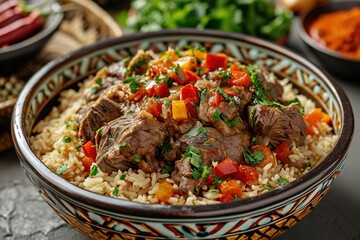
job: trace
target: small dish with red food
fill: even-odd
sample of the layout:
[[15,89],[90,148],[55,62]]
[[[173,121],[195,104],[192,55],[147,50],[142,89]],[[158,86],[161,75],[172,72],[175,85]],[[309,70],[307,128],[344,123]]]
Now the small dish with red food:
[[64,15],[60,10],[60,4],[56,1],[30,1],[27,6],[18,0],[6,0],[0,3],[0,74],[8,74],[12,73],[17,69],[21,68],[22,64],[32,59],[35,53],[39,51],[46,43],[58,28],[62,20]]

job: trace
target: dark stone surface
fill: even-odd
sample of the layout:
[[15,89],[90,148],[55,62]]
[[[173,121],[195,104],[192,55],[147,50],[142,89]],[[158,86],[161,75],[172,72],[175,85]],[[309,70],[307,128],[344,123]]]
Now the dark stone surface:
[[[67,239],[76,240],[84,240],[89,238],[84,236],[64,223],[46,203],[42,199],[25,175],[21,168],[18,160],[13,149],[0,153],[0,239],[11,240],[63,240]],[[360,239],[360,192],[358,188],[360,181],[360,163],[359,159],[360,153],[360,133],[358,128],[356,128],[353,142],[350,148],[345,166],[342,172],[329,193],[312,212],[311,214],[290,230],[276,239],[279,240],[296,239],[309,240],[353,240]],[[360,88],[359,83],[343,79],[338,79],[340,83],[348,95],[354,109],[355,119],[360,120]],[[313,58],[304,48],[298,37],[296,30],[296,24],[290,37],[289,46],[303,53],[306,53],[308,58],[312,60]]]

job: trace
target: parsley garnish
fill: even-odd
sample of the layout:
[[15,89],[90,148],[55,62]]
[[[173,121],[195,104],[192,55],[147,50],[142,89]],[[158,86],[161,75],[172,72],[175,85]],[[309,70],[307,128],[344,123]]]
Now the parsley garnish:
[[91,168],[90,172],[90,176],[92,177],[96,175],[98,172],[98,166],[97,165],[93,165]]
[[216,121],[220,121],[221,120],[219,111],[217,110],[216,109],[213,113],[213,117]]
[[170,164],[166,164],[162,169],[160,173],[163,174],[170,174],[174,169],[174,165],[169,163]]
[[203,101],[205,99],[206,95],[206,89],[202,89],[204,90],[199,90],[200,92],[200,101]]
[[258,164],[261,163],[265,156],[261,151],[255,150],[254,152],[250,152],[249,148],[248,150],[247,148],[243,153],[244,160],[251,166],[254,167]]
[[144,53],[140,56],[142,57],[139,57],[138,61],[130,67],[130,70],[132,70],[140,68],[143,63],[146,63],[146,54]]
[[234,194],[233,195],[234,200],[240,200],[241,199],[238,195]]
[[286,105],[290,105],[290,104],[294,103],[300,107],[300,114],[302,114],[303,116],[304,112],[304,108],[301,104],[298,98],[296,98],[290,101],[286,101]]
[[173,80],[173,79],[168,76],[161,74],[160,74],[156,76],[154,80],[157,84],[164,83],[166,83],[168,88],[170,88],[172,86]]
[[281,178],[279,178],[277,183],[278,183],[279,186],[282,186],[288,183],[288,180]]
[[96,81],[96,84],[100,86],[101,88],[103,85],[103,83],[102,78],[99,77]]
[[264,185],[265,190],[271,191],[272,189],[271,185],[268,183]]
[[125,142],[123,142],[119,144],[120,147],[124,147],[128,144]]
[[79,149],[82,148],[82,145],[79,145],[74,148],[77,150]]
[[96,130],[96,134],[101,134],[102,130],[102,128],[100,128]]
[[132,93],[136,93],[139,89],[140,87],[140,83],[136,81],[132,81],[131,83],[130,81],[129,88],[130,86],[130,90]]
[[256,74],[258,67],[255,65],[250,65],[252,64],[248,65],[246,69],[248,73],[249,73],[251,78],[251,82],[253,85],[257,90],[255,93],[255,95],[256,99],[262,100],[266,99],[266,94],[265,90],[262,85],[261,82],[260,78],[257,73]]
[[139,155],[135,155],[134,157],[134,161],[138,163],[142,160],[141,159]]
[[124,180],[126,178],[126,174],[122,174],[119,179],[122,180]]
[[196,169],[193,169],[192,173],[192,177],[196,180],[200,178],[201,176],[201,174],[200,174],[198,169],[194,168]]
[[250,126],[253,127],[254,127],[254,119],[256,108],[254,105],[253,107],[251,107],[249,115],[250,121]]
[[63,165],[63,166],[57,168],[56,173],[57,175],[61,175],[63,173],[67,170],[67,165]]
[[66,143],[72,142],[71,141],[71,137],[67,136],[63,138],[63,142]]
[[164,101],[164,105],[169,105],[171,102],[171,100],[165,99]]
[[130,110],[127,111],[126,114],[130,114],[134,111],[130,109]]
[[196,67],[196,74],[199,75],[201,74],[202,68],[200,67]]
[[219,72],[219,76],[220,76],[222,81],[226,81],[231,78],[231,73],[232,75],[231,71],[227,71],[222,69],[223,68],[219,68],[218,70]]
[[181,57],[183,56],[178,47],[177,47],[174,49],[176,54],[179,58],[183,58]]
[[113,192],[113,196],[118,196],[119,190],[118,186],[115,186]]
[[66,129],[73,130],[75,129],[75,127],[78,123],[78,122],[71,120],[69,121],[65,121]]
[[98,78],[96,81],[96,85],[94,85],[91,89],[91,93],[94,94],[98,91],[97,90],[103,86],[102,78]]
[[161,145],[160,144],[161,150],[161,156],[164,156],[165,154],[173,149],[171,145],[169,143],[165,143]]
[[215,174],[213,184],[216,185],[218,185],[222,183],[224,181],[222,180],[216,175]]
[[229,102],[230,101],[233,99],[227,95],[223,90],[222,88],[218,86],[218,87],[214,89],[214,91],[219,93],[222,97],[224,97],[225,100]]

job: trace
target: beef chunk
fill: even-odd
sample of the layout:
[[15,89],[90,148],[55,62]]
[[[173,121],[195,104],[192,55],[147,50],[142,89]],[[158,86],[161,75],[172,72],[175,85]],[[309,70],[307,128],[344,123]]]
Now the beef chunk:
[[244,148],[250,146],[250,136],[247,132],[237,133],[233,135],[227,136],[223,136],[218,130],[209,127],[205,127],[206,136],[203,134],[199,134],[195,136],[190,136],[186,134],[182,136],[179,140],[182,144],[183,151],[186,151],[188,145],[198,148],[200,151],[201,157],[204,164],[209,166],[212,162],[220,162],[227,157],[229,157],[234,161],[238,162],[241,159]]
[[275,78],[275,76],[269,73],[266,76],[269,76],[266,78],[264,74],[265,73],[259,72],[258,72],[261,82],[262,85],[265,90],[266,94],[268,100],[274,100],[278,102],[282,102],[283,101],[282,98],[283,91],[284,91],[282,86]]
[[96,160],[99,167],[104,171],[110,173],[119,169],[123,170],[127,170],[130,168],[139,168],[145,172],[153,172],[157,170],[159,163],[156,157],[157,146],[163,143],[167,137],[166,129],[149,113],[145,111],[140,111],[138,115],[126,115],[113,120],[103,127],[101,133],[97,135],[96,142],[98,149],[98,154]]
[[82,115],[78,134],[80,139],[83,144],[89,141],[89,140],[94,141],[96,133],[96,131],[107,123],[114,119],[119,117],[122,115],[122,111],[118,103],[106,97],[101,97],[94,103],[81,112]]
[[181,195],[187,196],[189,192],[190,191],[195,194],[196,194],[196,188],[200,188],[203,184],[203,180],[204,179],[200,178],[196,180],[192,177],[192,170],[189,158],[184,158],[186,159],[177,160],[175,163],[175,167],[173,172],[172,173],[171,177],[174,181],[178,183]]
[[261,136],[268,137],[270,145],[275,146],[280,144],[285,141],[292,142],[299,146],[304,144],[305,139],[306,135],[306,130],[307,126],[300,112],[299,108],[296,104],[292,104],[282,109],[275,107],[264,106],[259,104],[249,107],[249,122],[256,134]]

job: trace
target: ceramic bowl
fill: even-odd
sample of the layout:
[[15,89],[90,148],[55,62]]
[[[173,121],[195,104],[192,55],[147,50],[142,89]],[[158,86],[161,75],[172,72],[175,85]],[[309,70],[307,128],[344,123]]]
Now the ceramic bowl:
[[[166,238],[189,239],[263,239],[272,238],[281,234],[298,222],[312,210],[329,190],[334,180],[338,175],[344,163],[344,159],[351,141],[354,129],[353,113],[349,101],[341,88],[330,78],[308,61],[283,47],[253,38],[235,34],[213,31],[184,30],[178,30],[130,35],[100,42],[60,58],[48,64],[33,76],[24,88],[15,107],[13,114],[12,131],[16,149],[20,162],[29,178],[39,191],[47,203],[69,224],[83,233],[94,239],[162,239]],[[174,47],[199,44],[211,52],[224,52],[247,62],[261,64],[283,77],[287,77],[306,94],[310,96],[331,115],[335,132],[338,136],[335,146],[319,165],[299,179],[271,192],[255,197],[227,203],[203,206],[174,206],[154,204],[146,204],[117,199],[93,193],[73,185],[52,172],[36,157],[29,144],[29,139],[32,130],[37,121],[48,113],[50,108],[55,104],[60,92],[92,74],[102,67],[136,53],[139,48],[157,51],[165,51],[169,46]]]
[[[52,4],[51,8],[57,13],[50,14],[47,18],[44,26],[42,30],[28,38],[25,39],[17,43],[10,45],[6,47],[0,48],[0,75],[12,74],[24,64],[34,58],[34,54],[40,51],[43,46],[44,46],[59,27],[64,15],[60,10],[60,4],[55,1],[48,1]],[[32,0],[29,4],[36,4],[39,0]]]
[[343,77],[349,77],[353,78],[360,77],[360,58],[350,57],[344,55],[340,53],[325,47],[321,45],[316,41],[310,37],[309,32],[309,25],[314,21],[321,15],[327,13],[344,10],[348,10],[352,9],[356,7],[360,7],[360,1],[338,1],[336,2],[330,2],[319,6],[301,15],[300,19],[299,34],[301,38],[306,45],[314,54],[325,68],[330,72],[338,76]]

